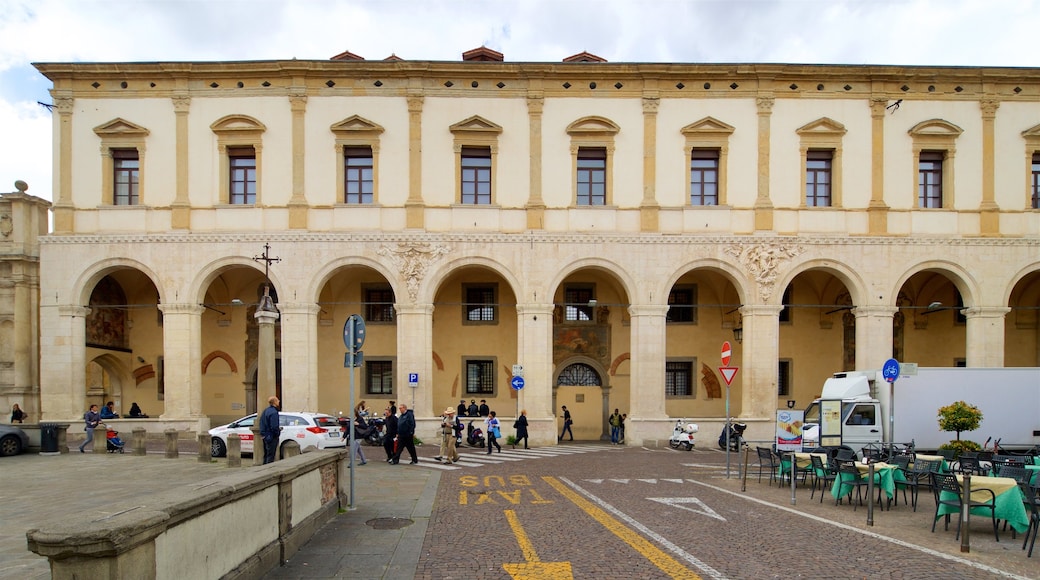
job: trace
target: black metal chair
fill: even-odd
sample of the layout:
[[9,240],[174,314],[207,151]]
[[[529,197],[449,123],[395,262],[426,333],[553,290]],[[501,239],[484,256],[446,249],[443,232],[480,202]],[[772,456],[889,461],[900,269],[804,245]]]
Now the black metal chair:
[[980,475],[985,475],[981,461],[977,455],[962,454],[958,461],[956,471],[961,474]]
[[779,465],[775,458],[776,457],[771,449],[763,447],[756,447],[756,452],[758,459],[758,480],[761,484],[763,470],[768,470],[770,479],[769,482],[771,484],[773,480],[778,478],[778,472]]
[[941,466],[941,461],[917,459],[909,469],[904,472],[906,480],[905,487],[911,489],[911,506],[916,513],[919,493],[921,487],[931,488],[931,474],[937,471]]
[[[868,476],[861,474],[855,463],[851,461],[841,461],[838,466],[838,476],[840,477],[842,486],[848,485],[853,487],[856,491],[857,501],[858,505],[854,504],[854,512],[862,503],[863,489],[869,485],[869,480]],[[881,502],[881,489],[878,485],[878,501],[884,506]],[[873,497],[868,497],[868,501],[873,501]],[[852,504],[851,493],[848,495]]]
[[817,455],[811,455],[810,458],[813,477],[811,500],[814,496],[815,490],[819,483],[821,494],[821,498],[820,503],[822,503],[824,495],[828,487],[831,486],[837,477],[837,472],[834,467],[835,463],[833,462],[824,463],[822,458]]
[[836,452],[834,458],[839,461],[855,460],[856,456],[855,452],[849,449],[845,448],[839,448]]
[[1034,473],[1021,466],[1016,466],[1008,464],[1004,464],[996,469],[996,475],[999,477],[1003,477],[1015,479],[1017,483],[1029,485]]
[[[947,474],[933,473],[932,476],[936,499],[936,510],[933,521],[932,532],[935,532],[935,524],[939,517],[939,508],[944,505],[954,507],[954,513],[961,514],[963,492],[961,484],[954,474]],[[990,499],[986,501],[969,500],[969,509],[978,508],[990,509],[991,517],[996,542],[999,542],[998,525],[995,516],[995,494],[991,490],[981,489],[975,491],[990,494]],[[950,518],[950,514],[945,514],[945,528],[947,531]],[[958,522],[956,539],[959,539],[960,529],[960,516]],[[948,492],[946,497],[942,497],[942,492]]]
[[[905,479],[909,480],[909,463],[911,460],[911,456],[907,455],[891,455],[886,463],[893,466],[901,473],[902,473]],[[898,497],[897,492],[901,490],[903,492],[904,500],[904,504],[908,503],[906,499],[906,488],[909,487],[902,482],[897,482],[897,486],[892,498],[898,505]]]
[[1029,547],[1027,557],[1031,557],[1038,530],[1040,530],[1040,498],[1037,497],[1038,489],[1030,485],[1018,484],[1023,496],[1023,500],[1029,514],[1029,527],[1024,537],[1022,549],[1025,550],[1028,543]]

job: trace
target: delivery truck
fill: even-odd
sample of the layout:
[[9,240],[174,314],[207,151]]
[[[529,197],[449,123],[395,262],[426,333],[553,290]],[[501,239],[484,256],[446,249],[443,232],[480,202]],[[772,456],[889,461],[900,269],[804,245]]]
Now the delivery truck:
[[985,368],[921,367],[913,374],[901,374],[894,383],[886,383],[880,370],[840,372],[825,381],[820,397],[812,402],[805,411],[803,433],[803,449],[810,450],[821,445],[821,412],[824,418],[822,432],[824,446],[846,446],[858,452],[867,445],[889,443],[915,443],[917,450],[934,450],[957,437],[955,432],[941,431],[938,424],[938,409],[961,400],[980,409],[983,419],[978,429],[961,433],[961,438],[983,443],[987,438],[1000,439],[1002,449],[1025,450],[1040,444],[1040,368]]

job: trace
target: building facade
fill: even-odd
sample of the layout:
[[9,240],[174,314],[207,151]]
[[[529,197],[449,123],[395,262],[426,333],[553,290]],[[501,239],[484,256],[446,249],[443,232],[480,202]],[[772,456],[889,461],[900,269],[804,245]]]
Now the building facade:
[[[362,314],[368,331],[354,396],[379,410],[391,400],[412,403],[424,432],[445,407],[483,398],[505,418],[527,408],[536,442],[555,443],[563,404],[571,410],[578,439],[599,439],[614,408],[626,413],[629,443],[666,439],[677,417],[713,427],[729,413],[751,423],[751,438],[769,438],[775,409],[808,404],[831,372],[879,367],[888,357],[925,366],[1040,366],[1040,69],[608,63],[586,52],[559,63],[513,63],[483,47],[454,62],[363,60],[348,52],[327,61],[36,64],[53,83],[55,184],[52,233],[41,240],[41,405],[45,419],[77,418],[87,403],[114,400],[123,413],[136,401],[162,425],[197,430],[241,416],[255,407],[258,333],[254,309],[268,282],[281,314],[276,327],[277,386],[284,408],[347,413],[350,377],[344,366],[343,324],[350,314]],[[721,343],[729,341],[738,371],[729,389],[719,372]],[[514,365],[522,365],[524,388],[510,386]]]

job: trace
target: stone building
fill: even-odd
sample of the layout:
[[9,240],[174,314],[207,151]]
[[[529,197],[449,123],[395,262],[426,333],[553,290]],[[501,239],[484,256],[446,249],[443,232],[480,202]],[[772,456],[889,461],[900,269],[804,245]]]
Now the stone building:
[[39,353],[39,312],[40,284],[39,237],[47,233],[49,201],[27,194],[28,185],[17,180],[15,192],[0,194],[0,411],[3,415],[2,422],[8,422],[13,404],[17,405],[28,414],[26,421],[37,421],[40,415],[39,396]]
[[[628,414],[628,442],[666,439],[677,417],[701,422],[708,439],[727,410],[751,423],[751,438],[769,438],[774,409],[807,404],[832,372],[879,367],[889,357],[926,366],[1040,366],[1040,69],[753,64],[611,63],[585,52],[556,63],[505,62],[503,55],[483,47],[466,52],[460,62],[366,60],[347,51],[329,60],[126,63],[47,63],[35,65],[54,84],[54,231],[41,241],[42,408],[45,419],[74,419],[87,403],[114,400],[123,413],[136,401],[161,425],[196,430],[241,416],[255,407],[258,332],[253,312],[268,280],[281,314],[276,327],[277,386],[284,408],[347,413],[349,376],[344,366],[343,321],[356,312],[368,322],[363,365],[357,370],[356,397],[380,410],[390,399],[413,403],[424,435],[443,408],[482,398],[504,418],[526,408],[536,443],[555,443],[563,404],[573,412],[578,439],[600,439],[614,407]],[[721,344],[729,341],[737,373],[729,390],[719,374]],[[524,389],[511,389],[513,365],[523,365]],[[268,243],[277,263],[258,262]]]

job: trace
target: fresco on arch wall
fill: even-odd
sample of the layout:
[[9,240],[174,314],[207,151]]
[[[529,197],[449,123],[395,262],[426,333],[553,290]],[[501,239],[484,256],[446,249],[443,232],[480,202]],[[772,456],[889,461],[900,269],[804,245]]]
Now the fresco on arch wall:
[[125,293],[119,284],[112,278],[106,275],[95,287],[90,298],[90,312],[85,319],[87,346],[113,350],[129,351],[129,337],[127,331],[127,303]]
[[563,324],[553,325],[553,360],[556,365],[574,356],[587,356],[597,361],[605,368],[609,368],[611,363],[610,356],[610,336],[611,326],[604,324]]

